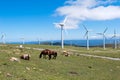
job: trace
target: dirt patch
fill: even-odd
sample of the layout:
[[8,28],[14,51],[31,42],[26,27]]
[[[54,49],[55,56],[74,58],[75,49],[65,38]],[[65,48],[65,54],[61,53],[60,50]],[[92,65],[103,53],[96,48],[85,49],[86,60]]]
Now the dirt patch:
[[69,74],[76,75],[78,75],[78,73],[74,71],[70,71]]

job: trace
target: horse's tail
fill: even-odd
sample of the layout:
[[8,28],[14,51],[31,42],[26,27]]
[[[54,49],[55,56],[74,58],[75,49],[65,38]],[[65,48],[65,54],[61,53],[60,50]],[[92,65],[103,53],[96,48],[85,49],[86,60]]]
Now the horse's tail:
[[39,56],[39,58],[41,58],[43,53],[41,52]]

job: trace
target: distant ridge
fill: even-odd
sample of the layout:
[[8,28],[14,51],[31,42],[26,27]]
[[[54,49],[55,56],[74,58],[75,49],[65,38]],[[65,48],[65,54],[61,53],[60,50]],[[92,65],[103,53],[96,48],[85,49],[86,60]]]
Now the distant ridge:
[[[82,46],[80,47],[84,46],[82,47],[86,46],[86,40],[65,40],[64,43],[64,45],[79,46]],[[103,40],[101,39],[93,39],[91,41],[90,39],[90,44],[91,48],[93,46],[102,46],[103,44]],[[55,41],[50,42],[52,41],[41,41],[40,44],[51,45],[61,45],[61,41],[59,40],[53,40]],[[114,44],[114,40],[107,39],[106,41],[106,45],[109,46],[112,44]],[[27,41],[29,42],[25,42],[25,44],[39,44],[39,42],[37,41]],[[6,42],[9,44],[22,44],[22,42]],[[120,43],[120,40],[117,40],[117,43]]]

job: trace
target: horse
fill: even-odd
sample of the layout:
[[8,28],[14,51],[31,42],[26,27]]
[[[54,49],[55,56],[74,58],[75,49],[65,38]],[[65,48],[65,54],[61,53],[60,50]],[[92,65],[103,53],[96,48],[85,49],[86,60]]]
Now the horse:
[[67,57],[70,56],[69,52],[67,51],[63,51],[63,53],[62,54]]
[[39,58],[41,58],[43,54],[43,58],[47,58],[46,57],[47,54],[49,58],[49,61],[52,57],[53,55],[53,59],[56,59],[57,55],[57,52],[47,49],[46,49],[42,51],[41,52],[39,56]]
[[24,54],[20,56],[20,58],[26,60],[30,60],[30,55],[28,54]]

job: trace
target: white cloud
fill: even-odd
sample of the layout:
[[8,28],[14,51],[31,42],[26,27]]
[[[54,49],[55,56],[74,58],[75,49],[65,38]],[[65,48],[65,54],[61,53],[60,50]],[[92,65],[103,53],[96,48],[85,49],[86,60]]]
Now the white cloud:
[[79,24],[81,21],[90,20],[110,20],[120,18],[120,6],[116,6],[111,4],[114,3],[118,1],[119,0],[104,0],[106,1],[102,0],[67,0],[65,3],[65,5],[56,9],[56,14],[60,16],[68,16],[68,20],[65,27],[68,29],[70,29],[77,28]]

